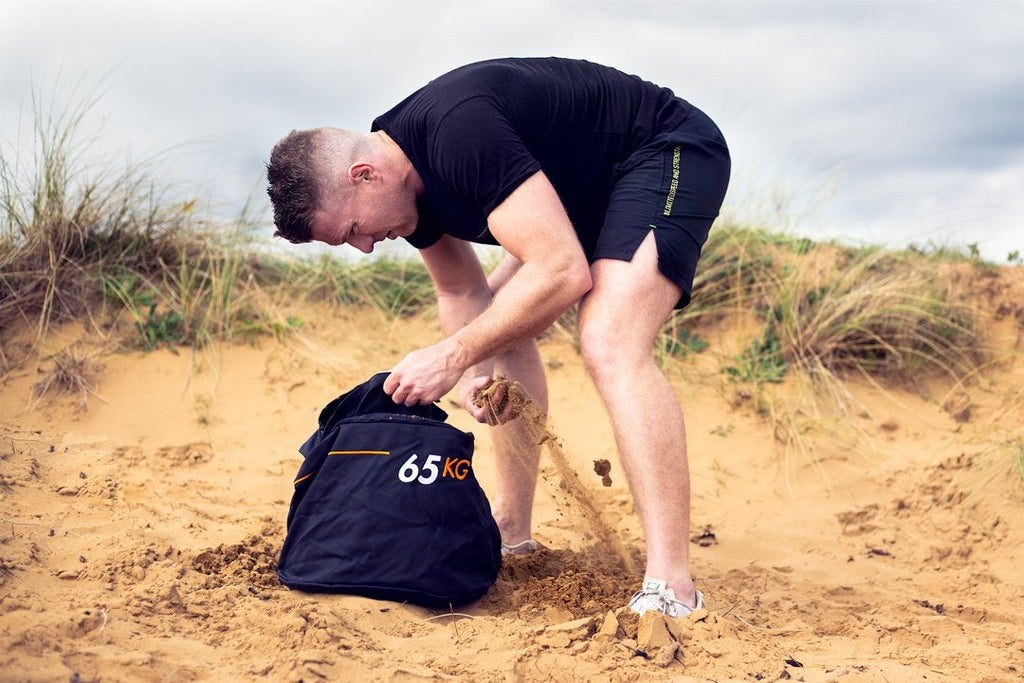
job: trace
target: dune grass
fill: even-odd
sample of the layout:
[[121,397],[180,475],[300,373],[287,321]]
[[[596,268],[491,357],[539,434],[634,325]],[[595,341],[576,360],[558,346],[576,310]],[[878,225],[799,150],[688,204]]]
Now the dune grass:
[[77,410],[86,410],[89,398],[96,395],[95,388],[96,377],[102,370],[102,364],[93,353],[88,352],[75,343],[54,353],[52,368],[41,374],[39,380],[33,384],[33,397],[41,397],[53,391],[78,396]]
[[949,271],[981,273],[993,267],[968,254],[914,250],[899,253],[878,248],[854,248],[833,243],[822,243],[756,228],[726,225],[713,231],[698,271],[692,304],[671,319],[663,332],[673,338],[689,339],[726,318],[731,335],[739,334],[734,351],[719,352],[721,374],[736,396],[746,398],[771,425],[780,451],[784,477],[790,487],[789,471],[808,464],[829,484],[815,447],[828,442],[847,452],[856,441],[872,443],[862,418],[869,413],[849,390],[851,379],[861,380],[890,396],[892,387],[911,385],[923,379],[943,376],[954,389],[972,380],[991,359],[978,323],[982,314],[964,288],[957,287]]
[[[294,302],[319,302],[340,306],[373,306],[389,316],[433,314],[434,299],[430,277],[418,259],[379,258],[350,261],[328,255],[302,259],[266,247],[270,228],[242,212],[236,220],[219,222],[201,214],[195,200],[175,200],[147,165],[120,167],[90,162],[88,141],[78,139],[83,113],[35,118],[33,158],[21,160],[6,147],[0,148],[0,337],[18,325],[32,329],[40,361],[45,340],[52,327],[72,320],[138,348],[191,346],[293,332],[302,327]],[[941,268],[958,259],[983,267],[976,257],[911,249],[901,253],[822,243],[746,226],[724,225],[713,230],[697,273],[691,305],[671,316],[655,349],[663,364],[707,352],[709,327],[739,317],[755,321],[755,333],[721,362],[723,381],[745,385],[754,396],[765,396],[766,387],[797,376],[807,388],[807,406],[774,405],[764,411],[774,422],[779,441],[802,451],[808,446],[799,435],[807,430],[794,416],[848,415],[853,402],[843,383],[852,375],[883,385],[939,373],[958,381],[973,375],[986,354],[975,311],[941,274]],[[40,382],[36,391],[65,390],[87,398],[92,367],[78,350],[49,356],[53,378]],[[554,329],[573,335],[575,313],[569,310]],[[0,353],[0,371],[13,360]]]
[[0,334],[15,324],[32,327],[39,347],[53,325],[79,320],[102,332],[128,327],[131,342],[149,349],[162,345],[203,345],[212,340],[267,333],[277,334],[302,325],[299,319],[280,314],[281,302],[303,299],[378,306],[392,315],[406,315],[429,306],[429,278],[421,264],[385,260],[355,265],[332,259],[298,260],[272,253],[259,233],[266,226],[242,213],[237,220],[217,223],[199,214],[196,200],[173,200],[147,164],[119,168],[111,164],[95,164],[88,140],[80,140],[80,126],[90,103],[71,114],[35,118],[32,159],[19,158],[9,144],[0,148]]

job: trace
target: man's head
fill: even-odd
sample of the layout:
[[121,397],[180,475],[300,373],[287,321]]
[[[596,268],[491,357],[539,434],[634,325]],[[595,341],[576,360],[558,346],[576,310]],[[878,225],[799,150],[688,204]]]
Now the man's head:
[[332,128],[319,128],[305,131],[293,131],[275,145],[267,165],[268,193],[274,206],[275,235],[296,243],[320,241],[333,245],[346,243],[366,253],[371,252],[376,241],[410,235],[416,227],[416,182],[410,182],[410,173],[418,179],[407,158],[391,140],[382,134],[364,134]]

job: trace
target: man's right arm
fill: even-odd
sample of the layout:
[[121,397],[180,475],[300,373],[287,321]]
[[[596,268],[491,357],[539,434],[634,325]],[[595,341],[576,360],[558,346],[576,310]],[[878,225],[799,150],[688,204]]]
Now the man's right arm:
[[490,303],[491,295],[484,271],[470,243],[445,235],[437,243],[420,251],[422,257],[437,291],[440,322],[445,336],[449,336],[475,318]]
[[[420,254],[434,283],[438,299],[438,313],[443,333],[447,338],[477,317],[490,303],[493,297],[487,277],[471,244],[444,234],[439,241],[430,247],[420,250]],[[471,398],[475,391],[486,385],[492,377],[492,361],[488,359],[466,370],[462,384],[462,397],[468,411],[481,422],[486,417],[483,411],[472,404]]]

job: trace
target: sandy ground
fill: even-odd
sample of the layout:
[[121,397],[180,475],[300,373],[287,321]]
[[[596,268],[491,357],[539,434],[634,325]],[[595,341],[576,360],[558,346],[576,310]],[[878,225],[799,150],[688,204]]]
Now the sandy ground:
[[[693,570],[710,610],[684,622],[631,618],[620,610],[640,583],[573,513],[550,457],[546,456],[536,511],[536,537],[547,548],[530,557],[508,559],[494,588],[479,602],[442,611],[351,596],[306,594],[281,588],[274,573],[301,444],[314,428],[325,402],[438,335],[433,320],[387,321],[376,312],[308,312],[302,336],[252,345],[222,345],[202,351],[109,352],[74,326],[50,337],[51,350],[79,341],[103,366],[85,410],[74,396],[31,398],[39,370],[17,337],[6,340],[0,395],[0,681],[162,680],[771,681],[1024,681],[1024,496],[1010,466],[1022,443],[1024,361],[1010,355],[958,390],[941,380],[897,390],[850,383],[860,405],[848,420],[792,419],[802,440],[786,444],[764,415],[764,404],[727,381],[718,368],[736,330],[709,332],[710,349],[673,367],[672,376],[687,413],[693,485]],[[551,382],[551,428],[605,522],[637,557],[643,552],[640,530],[598,399],[569,340],[551,336],[541,345]],[[494,479],[488,432],[445,399],[453,424],[478,434],[475,470],[486,492]],[[991,331],[993,346],[1020,354],[1022,323],[1008,314]],[[604,486],[592,463],[609,459],[611,486]]]

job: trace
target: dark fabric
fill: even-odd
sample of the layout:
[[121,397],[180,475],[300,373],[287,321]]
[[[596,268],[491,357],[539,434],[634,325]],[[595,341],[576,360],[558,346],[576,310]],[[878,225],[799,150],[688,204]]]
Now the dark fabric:
[[404,150],[424,182],[426,191],[419,201],[420,223],[408,242],[419,248],[430,246],[444,233],[475,242],[495,244],[486,227],[486,216],[526,179],[542,169],[555,187],[584,245],[592,243],[602,224],[615,167],[661,132],[673,130],[685,119],[691,105],[664,88],[611,68],[584,61],[556,58],[509,58],[481,62],[461,67],[430,82],[373,122],[372,130],[384,130]]
[[501,564],[500,537],[487,500],[472,471],[473,435],[445,423],[447,415],[438,406],[400,406],[381,390],[386,373],[381,373],[331,402],[321,412],[318,430],[299,448],[305,459],[296,478],[287,524],[287,534],[277,569],[282,584],[302,591],[346,593],[434,607],[462,604],[480,598],[494,582]]
[[682,308],[690,302],[694,276],[702,248],[723,201],[729,181],[731,166],[729,153],[722,134],[709,117],[694,106],[684,122],[673,131],[659,135],[619,166],[603,227],[593,247],[585,249],[592,259],[607,258],[629,261],[648,234],[654,231],[660,271],[682,289],[676,308]]

